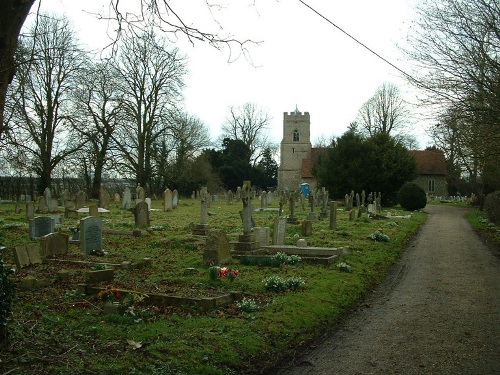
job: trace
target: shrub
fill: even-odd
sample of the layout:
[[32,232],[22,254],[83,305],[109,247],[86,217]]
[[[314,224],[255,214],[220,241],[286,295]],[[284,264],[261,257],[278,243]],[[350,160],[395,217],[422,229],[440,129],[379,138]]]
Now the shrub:
[[427,199],[425,191],[415,183],[409,182],[402,186],[399,190],[397,195],[398,201],[402,208],[409,211],[413,211],[421,209],[425,207],[427,202]]

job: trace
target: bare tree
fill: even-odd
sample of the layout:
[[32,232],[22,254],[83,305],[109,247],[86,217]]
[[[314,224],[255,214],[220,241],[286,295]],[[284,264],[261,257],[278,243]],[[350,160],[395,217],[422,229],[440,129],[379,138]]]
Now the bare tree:
[[51,185],[51,173],[62,160],[76,151],[81,145],[78,139],[70,136],[70,128],[71,119],[68,115],[69,104],[76,77],[82,66],[83,54],[77,45],[74,33],[66,19],[46,16],[40,16],[37,26],[33,26],[27,36],[21,40],[19,51],[19,59],[22,63],[12,85],[9,106],[9,121],[8,142],[13,148],[12,157],[21,161],[28,162],[28,169],[40,177],[40,190]]
[[[123,9],[123,3],[118,0],[109,0],[109,13],[97,15],[97,17],[116,23],[116,40],[118,40],[127,27],[136,33],[141,33],[145,28],[153,26],[161,30],[161,32],[173,35],[181,34],[187,37],[191,42],[200,41],[208,43],[216,48],[229,47],[235,45],[246,54],[245,46],[250,40],[239,40],[230,35],[223,35],[220,31],[222,27],[214,16],[212,21],[218,26],[219,32],[210,32],[193,26],[194,22],[178,14],[172,5],[172,0],[141,0],[138,4],[138,10],[132,12],[127,9]],[[27,16],[35,2],[34,0],[0,0],[0,39],[0,141],[3,137],[5,124],[3,119],[7,88],[12,81],[17,68],[14,58],[20,32]],[[210,11],[218,6],[207,0],[206,5]],[[195,14],[194,10],[190,15]]]
[[[426,0],[419,3],[418,9],[420,16],[409,39],[412,48],[407,54],[418,64],[419,72],[413,82],[423,90],[422,104],[432,106],[438,120],[434,132],[436,142],[441,142],[441,146],[460,159],[464,168],[474,175],[478,171],[477,177],[487,177],[483,172],[495,170],[487,166],[500,164],[500,62],[498,58],[500,51],[500,2],[492,0],[446,0],[432,1]],[[489,178],[492,182],[498,178]]]
[[118,61],[119,80],[118,87],[123,105],[122,110],[121,126],[113,133],[113,138],[120,152],[123,162],[122,167],[135,175],[136,181],[145,187],[149,186],[154,173],[153,148],[155,141],[162,138],[169,130],[179,101],[180,101],[186,62],[177,49],[168,50],[165,41],[156,37],[153,32],[146,32],[139,37],[125,37],[119,52]]
[[268,127],[271,121],[271,117],[254,103],[246,103],[238,107],[230,107],[228,115],[225,122],[221,127],[222,133],[220,139],[228,138],[234,140],[241,140],[249,147],[251,154],[251,161],[254,167],[266,148],[273,150],[277,148],[269,141],[267,133]]
[[393,84],[387,83],[383,83],[377,90],[373,97],[363,104],[359,110],[356,125],[361,132],[371,137],[379,133],[385,133],[392,136],[404,133],[408,125],[409,115],[409,111],[405,103],[400,94],[398,87]]
[[74,96],[74,106],[73,110],[74,122],[74,129],[85,141],[87,148],[81,166],[88,167],[93,166],[92,174],[85,170],[85,175],[93,176],[89,195],[93,198],[98,198],[102,180],[102,176],[105,165],[111,160],[110,155],[112,144],[112,136],[118,125],[120,111],[123,105],[118,88],[118,73],[115,66],[108,60],[95,63],[89,63],[81,72],[78,79]]

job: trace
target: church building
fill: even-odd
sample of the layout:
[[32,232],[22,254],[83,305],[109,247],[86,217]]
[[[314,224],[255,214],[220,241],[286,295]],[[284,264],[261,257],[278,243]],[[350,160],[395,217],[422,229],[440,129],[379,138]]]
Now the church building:
[[295,191],[299,190],[302,183],[309,183],[311,190],[316,189],[317,182],[312,173],[314,162],[321,151],[319,148],[312,148],[310,138],[310,114],[307,112],[302,113],[296,108],[294,112],[284,113],[283,124],[283,138],[281,142],[280,153],[280,166],[278,172],[278,190],[284,190]]

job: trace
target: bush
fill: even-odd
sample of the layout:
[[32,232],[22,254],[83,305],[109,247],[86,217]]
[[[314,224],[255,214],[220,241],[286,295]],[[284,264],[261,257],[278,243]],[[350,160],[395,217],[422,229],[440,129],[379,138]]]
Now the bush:
[[407,183],[401,187],[397,194],[398,202],[402,208],[409,211],[413,211],[421,209],[425,207],[427,202],[426,194],[424,190],[416,184],[411,182]]

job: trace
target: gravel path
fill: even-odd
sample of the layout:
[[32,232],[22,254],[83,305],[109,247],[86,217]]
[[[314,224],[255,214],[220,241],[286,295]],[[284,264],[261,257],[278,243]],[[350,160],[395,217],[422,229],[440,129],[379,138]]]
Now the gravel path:
[[283,375],[330,374],[355,375],[382,374],[500,374],[500,260],[481,241],[464,218],[465,209],[443,206],[431,205],[426,207],[429,217],[420,232],[387,280],[369,299],[363,306],[342,323],[338,330],[309,353],[304,353],[275,373]]

